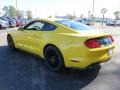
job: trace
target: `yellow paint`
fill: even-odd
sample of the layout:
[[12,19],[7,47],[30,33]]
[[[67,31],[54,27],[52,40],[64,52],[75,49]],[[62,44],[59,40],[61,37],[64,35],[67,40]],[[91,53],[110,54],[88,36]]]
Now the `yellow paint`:
[[[43,19],[39,21],[45,21],[53,24],[57,26],[57,29],[53,31],[37,31],[25,30],[21,31],[15,30],[11,32],[8,33],[11,34],[14,40],[16,48],[19,48],[33,53],[42,56],[44,59],[43,51],[44,47],[49,44],[52,44],[56,46],[61,52],[64,58],[65,65],[66,67],[70,67],[85,68],[90,65],[97,62],[102,62],[107,60],[112,57],[112,55],[108,55],[108,50],[112,48],[114,52],[114,47],[115,47],[114,43],[111,45],[103,47],[92,49],[87,48],[84,44],[84,43],[87,39],[99,37],[104,36],[106,36],[107,35],[103,33],[96,30],[90,30],[84,31],[84,30],[79,31],[73,30],[65,26],[61,25],[57,23],[52,20]],[[77,61],[79,62],[74,62],[70,60],[76,59],[74,60]]]

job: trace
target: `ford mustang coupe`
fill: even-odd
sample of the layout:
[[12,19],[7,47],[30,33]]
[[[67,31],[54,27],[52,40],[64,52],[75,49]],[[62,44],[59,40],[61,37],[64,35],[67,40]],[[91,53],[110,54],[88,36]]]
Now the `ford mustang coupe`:
[[12,49],[21,49],[32,53],[40,56],[43,58],[44,58],[46,65],[51,69],[55,71],[60,71],[64,69],[65,67],[70,68],[76,68],[85,69],[91,66],[93,66],[102,62],[108,61],[113,55],[115,45],[114,44],[114,40],[112,36],[104,33],[89,26],[77,22],[72,20],[60,19],[39,19],[41,20],[36,20],[29,23],[25,26],[22,28],[17,29],[19,30],[13,30],[12,32],[8,32],[7,38],[8,46]]

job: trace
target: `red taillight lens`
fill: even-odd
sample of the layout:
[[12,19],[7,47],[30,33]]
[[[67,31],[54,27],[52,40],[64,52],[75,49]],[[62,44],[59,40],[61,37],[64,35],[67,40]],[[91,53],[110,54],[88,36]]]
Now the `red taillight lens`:
[[100,47],[99,41],[96,39],[89,39],[91,40],[87,40],[85,43],[86,46],[91,49],[92,48],[96,48]]
[[111,34],[110,36],[109,36],[112,42],[114,42],[114,40]]

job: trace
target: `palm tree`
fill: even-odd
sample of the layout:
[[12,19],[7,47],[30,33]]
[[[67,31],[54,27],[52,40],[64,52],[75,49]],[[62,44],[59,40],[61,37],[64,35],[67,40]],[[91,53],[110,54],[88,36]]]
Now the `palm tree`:
[[0,16],[2,14],[1,10],[0,12]]
[[90,18],[91,12],[89,9],[88,14],[88,18]]
[[114,12],[114,13],[116,20],[119,20],[120,18],[120,11],[118,11]]
[[102,17],[103,15],[102,20],[102,26],[103,26],[105,15],[106,14],[108,10],[106,8],[102,8],[104,9],[101,9]]

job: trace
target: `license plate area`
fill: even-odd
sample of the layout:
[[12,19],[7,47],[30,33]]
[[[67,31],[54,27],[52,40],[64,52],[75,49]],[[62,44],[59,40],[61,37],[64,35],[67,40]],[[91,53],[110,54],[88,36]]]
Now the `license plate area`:
[[103,37],[100,37],[98,40],[101,46],[107,46],[112,44],[112,43],[111,39],[107,36]]
[[109,49],[108,51],[108,55],[112,55],[113,53],[113,49]]

